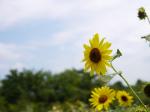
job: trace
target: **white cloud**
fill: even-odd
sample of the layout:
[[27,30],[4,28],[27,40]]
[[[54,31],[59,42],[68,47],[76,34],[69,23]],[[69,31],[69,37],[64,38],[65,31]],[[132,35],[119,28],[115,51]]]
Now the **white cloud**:
[[61,0],[12,0],[1,0],[0,3],[0,17],[1,15],[0,22],[0,28],[1,30],[8,27],[12,26],[20,22],[24,22],[27,20],[41,19],[44,18],[57,19],[59,20],[65,18],[72,17],[72,15],[75,15],[81,12],[92,12],[99,9],[108,8],[113,6],[119,3],[119,0],[104,1],[100,0],[91,1],[91,0],[73,1],[65,0],[59,1]]
[[63,45],[67,42],[71,40],[74,36],[73,37],[74,32],[70,31],[66,30],[68,31],[64,31],[58,32],[57,33],[52,35],[52,34],[48,37],[44,39],[43,38],[36,40],[30,40],[28,43],[31,48],[35,48],[35,49],[43,47],[45,47]]
[[12,0],[1,0],[0,7],[0,17],[1,15],[0,21],[1,29],[9,27],[16,24],[20,22],[24,22],[26,20],[38,19],[42,18],[46,18],[50,17],[51,19],[55,19],[61,17],[62,17],[70,12],[70,10],[68,10],[70,7],[62,2],[58,2],[50,0]]
[[[1,51],[0,52],[0,59],[9,60],[15,60],[14,66],[21,68],[24,64],[17,60],[23,60],[26,56],[30,56],[29,50],[37,50],[42,47],[59,46],[64,49],[64,54],[70,47],[76,54],[73,58],[74,61],[72,61],[72,57],[70,58],[64,56],[64,61],[67,67],[71,66],[70,61],[76,66],[81,66],[80,60],[82,47],[82,44],[86,42],[96,31],[113,43],[113,48],[117,49],[118,48],[123,51],[123,56],[118,60],[121,60],[117,63],[117,67],[124,70],[128,79],[133,82],[134,77],[138,78],[142,78],[148,81],[148,66],[150,65],[143,60],[149,56],[149,49],[140,37],[144,35],[149,34],[149,26],[146,21],[140,21],[137,17],[137,9],[141,6],[145,6],[147,11],[150,15],[150,8],[149,1],[135,1],[105,0],[93,0],[95,1],[87,0],[77,0],[75,1],[65,0],[14,0],[0,0],[0,29],[4,29],[22,22],[33,21],[37,19],[45,19],[61,20],[66,25],[60,30],[53,33],[56,33],[48,36],[50,37],[33,40],[31,39],[29,43],[20,47],[13,45],[8,45],[0,44]],[[54,65],[58,65],[63,68],[65,64],[53,61]],[[65,46],[66,43],[71,43],[70,46]],[[28,51],[24,54],[21,50],[25,50]],[[61,58],[57,56],[58,60],[61,60]],[[146,72],[143,78],[142,75]],[[31,55],[35,55],[32,52]]]
[[21,70],[26,66],[24,64],[20,62],[17,62],[10,68],[15,69]]
[[15,60],[21,58],[21,55],[20,54],[16,52],[17,46],[13,44],[8,44],[0,43],[0,60]]
[[[111,13],[107,13],[115,9],[118,10],[119,13],[116,15],[114,16],[117,16],[121,14],[123,15],[125,13],[120,13],[121,11],[117,9],[119,9],[124,8],[126,5],[126,12],[131,10],[127,10],[127,7],[136,6],[140,6],[139,4],[148,6],[147,2],[144,2],[145,4],[142,3],[137,1],[137,2],[114,0],[104,0],[106,1],[100,0],[93,0],[95,1],[87,0],[81,0],[83,1],[78,0],[74,1],[66,0],[59,1],[61,0],[12,0],[1,0],[0,3],[0,17],[1,15],[0,22],[0,29],[6,28],[16,24],[20,22],[24,22],[28,20],[32,20],[46,18],[62,20],[61,19],[73,18],[71,19],[79,18],[76,16],[81,16],[88,15],[88,16],[87,20],[91,20],[90,19],[93,15],[99,17],[106,19],[106,15],[108,14],[112,17]],[[127,13],[125,14],[129,14],[131,13]],[[127,3],[130,2],[130,4]]]
[[29,46],[16,44],[8,43],[2,43],[1,41],[0,46],[0,67],[1,75],[0,77],[3,78],[10,69],[15,69],[17,68],[19,70],[24,69],[22,68],[27,67],[26,64],[26,62],[31,61],[33,57],[33,55],[31,51],[30,53]]

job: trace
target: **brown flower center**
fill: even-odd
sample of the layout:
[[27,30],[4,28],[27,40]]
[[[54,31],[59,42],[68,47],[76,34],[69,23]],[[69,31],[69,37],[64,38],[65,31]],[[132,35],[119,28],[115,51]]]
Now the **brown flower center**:
[[107,100],[108,99],[106,95],[102,95],[99,99],[99,103],[105,103]]
[[90,57],[89,55],[91,61],[95,62],[93,63],[98,63],[101,59],[101,54],[98,48],[93,48],[90,53]]
[[129,99],[125,96],[123,96],[121,97],[124,102],[125,102]]

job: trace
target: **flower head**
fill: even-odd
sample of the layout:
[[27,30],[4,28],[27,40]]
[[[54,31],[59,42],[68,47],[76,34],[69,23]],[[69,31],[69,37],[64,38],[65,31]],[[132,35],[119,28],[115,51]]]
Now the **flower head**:
[[144,88],[144,92],[146,96],[150,98],[150,83],[148,83]]
[[141,20],[146,18],[147,16],[146,12],[145,11],[144,7],[142,7],[138,9],[138,16],[140,20],[141,18]]
[[102,39],[100,41],[99,36],[98,34],[95,34],[93,38],[90,40],[89,41],[90,45],[84,44],[84,49],[85,47],[84,53],[84,57],[83,61],[85,62],[85,71],[89,70],[89,69],[91,70],[91,74],[94,74],[95,71],[97,74],[105,74],[106,72],[106,66],[110,66],[109,60],[110,61],[112,59],[111,52],[112,54],[112,50],[109,49],[111,45],[112,44],[106,41],[106,43],[104,38],[100,38]]
[[133,101],[133,97],[129,95],[130,94],[125,91],[118,91],[116,96],[120,105],[121,106],[122,106],[126,107],[131,105]]
[[92,97],[88,100],[90,101],[92,106],[97,110],[99,110],[99,111],[103,109],[107,110],[110,104],[115,98],[115,91],[114,90],[109,88],[110,87],[105,86],[100,88],[96,88],[90,93],[92,93],[91,96]]

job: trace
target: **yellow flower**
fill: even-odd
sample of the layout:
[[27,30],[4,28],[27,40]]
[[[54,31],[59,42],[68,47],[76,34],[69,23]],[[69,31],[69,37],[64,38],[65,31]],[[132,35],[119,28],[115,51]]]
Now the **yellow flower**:
[[109,49],[111,45],[112,44],[106,41],[106,43],[104,38],[101,38],[101,40],[99,40],[99,35],[97,34],[95,34],[93,38],[90,40],[89,41],[90,45],[84,44],[84,49],[85,47],[84,53],[84,57],[83,61],[85,62],[85,71],[89,70],[90,68],[91,72],[91,75],[94,74],[95,71],[97,74],[102,74],[103,76],[106,72],[106,66],[109,66],[110,68],[110,63],[108,62],[112,59],[111,52],[112,54],[112,50]]
[[90,93],[92,93],[91,96],[92,97],[88,100],[92,103],[91,104],[93,107],[94,108],[97,110],[99,110],[99,111],[103,109],[107,110],[110,104],[115,98],[115,91],[114,90],[109,88],[110,87],[105,86],[100,88],[96,88]]
[[128,107],[126,106],[131,106],[131,105],[133,101],[133,97],[129,95],[130,94],[125,91],[118,91],[116,96],[120,105],[121,106]]

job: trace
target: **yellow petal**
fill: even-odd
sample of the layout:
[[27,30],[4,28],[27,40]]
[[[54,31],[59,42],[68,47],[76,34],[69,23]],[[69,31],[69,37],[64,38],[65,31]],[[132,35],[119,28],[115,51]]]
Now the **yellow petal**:
[[100,74],[100,69],[98,65],[96,68],[96,73],[99,74]]
[[94,74],[94,69],[92,65],[91,68],[90,76],[93,76]]
[[104,54],[110,55],[112,52],[112,50],[101,50],[101,53]]
[[102,75],[104,75],[106,73],[106,69],[105,65],[101,64],[100,67]]
[[111,43],[107,42],[103,45],[103,49],[108,49],[111,45]]
[[85,44],[83,45],[85,49],[89,49],[91,48],[87,45]]
[[100,104],[95,108],[100,111],[101,109],[102,111],[103,105]]
[[100,40],[99,48],[101,49],[103,45],[105,39],[103,37],[101,41]]
[[111,64],[109,62],[105,61],[103,61],[104,65],[109,66],[107,67],[111,67]]
[[84,71],[86,72],[90,67],[90,66],[89,62],[86,62],[85,65]]
[[102,59],[107,60],[111,60],[112,58],[112,56],[106,55],[102,55]]
[[93,47],[93,42],[90,38],[89,42],[92,49],[94,46]]
[[94,47],[98,47],[99,45],[99,37],[98,33],[94,35],[93,40]]

